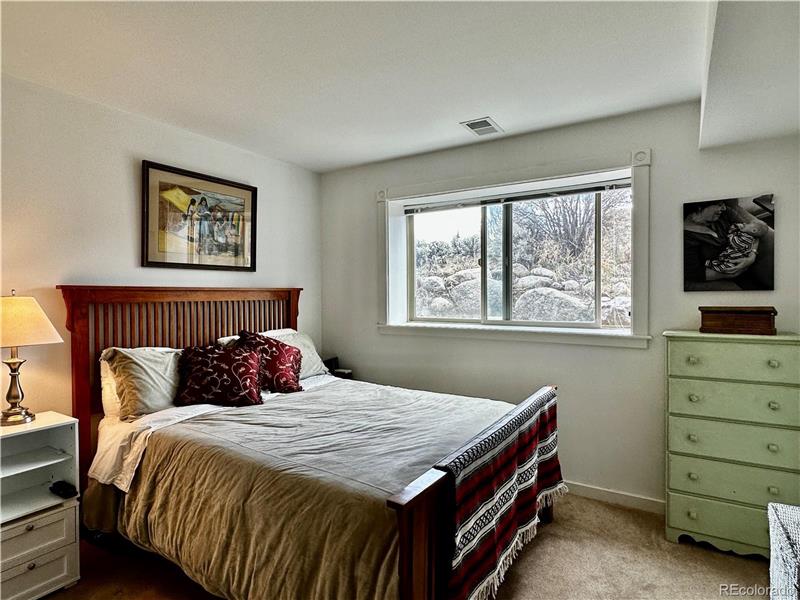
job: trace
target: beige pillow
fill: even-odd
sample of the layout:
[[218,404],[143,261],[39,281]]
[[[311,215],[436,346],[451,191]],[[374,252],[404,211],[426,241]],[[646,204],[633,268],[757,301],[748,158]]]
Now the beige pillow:
[[108,348],[101,354],[101,360],[106,362],[113,376],[117,395],[120,401],[119,416],[120,420],[129,420],[174,406],[173,401],[177,390],[179,378],[178,369],[178,361],[181,351],[173,349],[137,348]]

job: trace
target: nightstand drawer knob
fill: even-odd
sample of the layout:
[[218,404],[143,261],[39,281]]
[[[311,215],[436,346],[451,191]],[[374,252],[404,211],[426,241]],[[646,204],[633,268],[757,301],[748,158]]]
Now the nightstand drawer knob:
[[688,478],[693,481],[695,481],[699,480],[699,476],[698,474],[693,472],[689,472],[688,474]]
[[27,567],[28,570],[32,570],[36,568],[36,563],[34,562],[32,562],[28,564]]
[[774,443],[771,443],[767,444],[767,450],[773,453],[777,453],[780,449],[779,445]]
[[771,410],[776,411],[780,409],[780,403],[779,403],[775,401],[770,401],[768,404],[768,408]]
[[779,360],[771,359],[767,361],[768,366],[771,368],[775,369],[779,368],[781,364]]
[[688,357],[687,355],[687,363],[691,365],[695,365],[699,364],[700,361],[698,357],[693,355],[689,355]]
[[691,509],[687,511],[687,515],[689,519],[693,520],[697,520],[698,516],[696,511]]
[[698,395],[691,393],[693,394],[689,394],[688,398],[690,402],[695,403],[699,402],[700,401],[700,397]]
[[776,496],[780,494],[780,491],[778,487],[774,486],[768,486],[768,493],[772,495]]
[[687,436],[688,441],[693,442],[693,443],[698,441],[698,436],[695,434],[690,433]]
[[28,532],[32,531],[35,527],[36,526],[32,523],[30,523],[25,526],[25,531]]

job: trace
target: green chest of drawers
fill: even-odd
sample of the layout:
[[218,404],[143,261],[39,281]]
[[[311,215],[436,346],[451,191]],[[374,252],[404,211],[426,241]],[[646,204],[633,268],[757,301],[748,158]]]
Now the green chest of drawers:
[[800,505],[800,335],[763,336],[703,334],[685,331],[667,331],[667,376],[666,457],[666,538],[676,543],[681,535],[710,543],[720,549],[769,556],[769,537],[766,506],[769,501]]

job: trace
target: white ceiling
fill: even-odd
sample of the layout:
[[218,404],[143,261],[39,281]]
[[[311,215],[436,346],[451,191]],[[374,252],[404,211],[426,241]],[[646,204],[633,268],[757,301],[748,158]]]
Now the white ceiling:
[[721,2],[713,7],[711,43],[707,47],[708,72],[703,97],[702,125],[699,138],[701,148],[795,133],[800,129],[800,3],[794,2]]
[[479,141],[458,122],[489,115],[510,135],[692,99],[700,96],[703,77],[707,4],[691,2],[459,3],[4,3],[2,7],[2,69],[12,76],[169,123],[270,156],[320,171]]
[[705,29],[705,4],[693,3],[169,3],[4,3],[2,7],[2,68],[6,74],[166,122],[273,157],[320,171],[479,141],[458,122],[475,117],[492,116],[511,135],[700,97]]

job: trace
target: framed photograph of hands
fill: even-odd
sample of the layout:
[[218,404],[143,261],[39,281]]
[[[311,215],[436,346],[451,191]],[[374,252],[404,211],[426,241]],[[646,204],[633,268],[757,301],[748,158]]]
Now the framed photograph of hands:
[[683,203],[683,216],[684,291],[719,291],[774,290],[775,203],[772,193],[755,196]]

